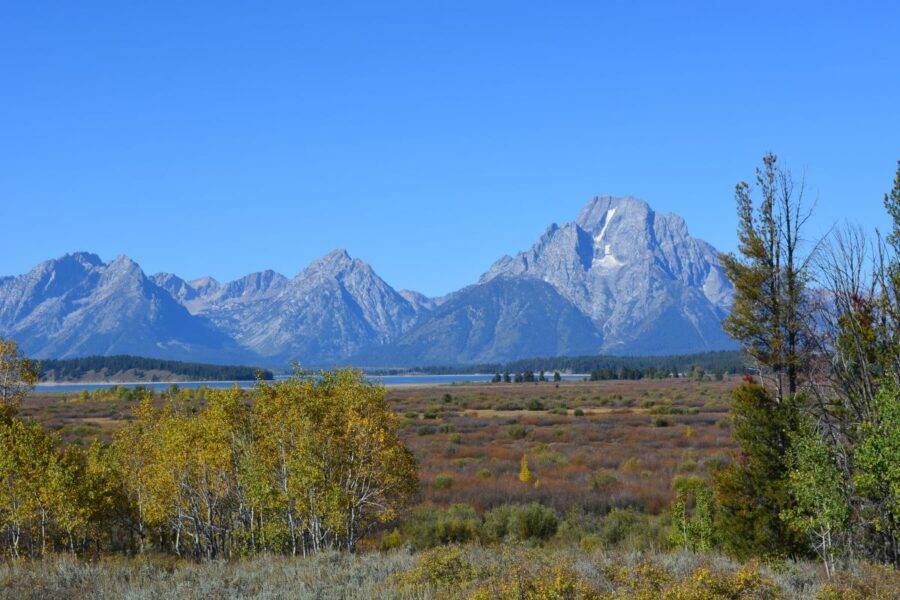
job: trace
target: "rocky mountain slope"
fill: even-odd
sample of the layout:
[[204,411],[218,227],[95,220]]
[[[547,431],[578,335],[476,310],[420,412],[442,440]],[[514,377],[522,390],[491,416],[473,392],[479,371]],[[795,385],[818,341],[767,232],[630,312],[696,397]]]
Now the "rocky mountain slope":
[[298,360],[306,364],[324,364],[337,362],[367,347],[381,345],[396,338],[416,322],[419,312],[410,302],[380,278],[369,265],[358,259],[351,258],[345,250],[336,250],[314,262],[292,279],[286,282],[280,291],[264,301],[256,300],[237,311],[227,304],[215,304],[205,311],[212,320],[228,331],[243,345],[265,358],[283,362]]
[[732,289],[717,261],[716,249],[690,236],[683,218],[657,214],[642,200],[604,196],[591,199],[572,223],[550,226],[529,250],[497,260],[475,284],[441,298],[429,298],[416,292],[391,288],[368,264],[338,249],[317,260],[290,279],[273,271],[261,271],[224,284],[209,276],[188,281],[168,272],[146,277],[137,264],[124,256],[106,264],[95,255],[80,252],[40,264],[25,276],[0,278],[0,335],[18,339],[27,353],[40,357],[62,357],[122,353],[223,362],[245,359],[280,366],[296,360],[309,367],[345,363],[375,366],[498,361],[541,355],[616,353],[627,354],[683,353],[735,347],[720,327],[731,300]]
[[470,286],[453,294],[410,330],[392,343],[355,357],[350,362],[373,366],[473,363],[509,360],[515,357],[578,355],[595,353],[601,343],[601,336],[589,318],[547,283],[533,278],[497,277],[485,283]]
[[683,219],[675,215],[658,215],[645,202],[630,197],[618,198],[603,196],[594,198],[584,207],[576,220],[563,226],[552,225],[530,249],[515,256],[502,257],[480,278],[483,283],[499,276],[532,277],[548,282],[594,321],[603,337],[601,351],[605,353],[678,353],[729,347],[731,343],[719,325],[726,314],[731,300],[732,288],[717,261],[717,251],[705,242],[691,237]]
[[338,362],[366,348],[386,344],[410,328],[431,305],[431,300],[414,292],[406,292],[408,297],[395,290],[380,278],[368,264],[339,249],[316,260],[291,280],[271,270],[251,274],[223,285],[209,276],[188,282],[172,274],[164,273],[154,275],[154,280],[164,287],[194,315],[205,317],[243,346],[268,361],[286,364],[294,360],[307,364],[328,364]]
[[252,358],[251,354],[237,345],[231,338],[205,319],[193,316],[166,291],[147,278],[136,263],[123,255],[106,264],[95,254],[75,253],[39,264],[27,274],[0,279],[0,335],[17,340],[27,354],[36,357],[65,358],[92,355],[125,354],[224,361]]

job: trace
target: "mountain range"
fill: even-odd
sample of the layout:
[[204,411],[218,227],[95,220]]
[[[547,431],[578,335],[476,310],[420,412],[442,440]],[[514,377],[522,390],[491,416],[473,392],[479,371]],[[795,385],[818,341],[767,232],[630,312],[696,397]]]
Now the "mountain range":
[[123,255],[105,264],[96,254],[78,252],[41,263],[24,275],[0,278],[0,336],[16,339],[25,353],[38,358],[66,358],[91,355],[131,354],[160,358],[226,363],[249,362],[282,367],[295,360],[307,366],[335,365],[398,366],[506,361],[524,357],[596,354],[670,354],[734,348],[720,325],[730,306],[733,290],[718,262],[715,248],[691,236],[682,217],[655,213],[646,202],[630,197],[599,196],[589,200],[573,223],[552,224],[528,250],[497,260],[474,284],[440,298],[391,287],[368,264],[342,250],[333,250],[290,278],[267,269],[223,284],[210,276],[188,281],[170,272],[146,276],[138,264]]

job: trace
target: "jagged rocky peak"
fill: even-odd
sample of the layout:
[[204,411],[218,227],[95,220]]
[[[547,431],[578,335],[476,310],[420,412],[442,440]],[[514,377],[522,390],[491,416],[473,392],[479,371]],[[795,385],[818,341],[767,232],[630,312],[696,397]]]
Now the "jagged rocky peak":
[[427,296],[417,291],[404,289],[397,292],[410,303],[417,312],[428,311],[433,310],[440,303],[435,299]]
[[288,279],[284,276],[272,270],[266,270],[249,274],[224,284],[209,276],[198,278],[189,282],[171,273],[158,273],[152,276],[154,283],[166,291],[177,301],[188,309],[191,314],[206,314],[212,311],[216,311],[230,305],[245,304],[274,297],[285,289]]
[[345,249],[336,249],[315,260],[295,277],[291,285],[297,289],[308,289],[326,285],[339,285],[362,304],[372,304],[372,294],[388,296],[392,302],[410,303],[401,296],[380,277],[369,264],[358,258],[352,257]]
[[[685,338],[684,347],[695,348],[723,347],[727,342],[719,324],[731,300],[732,289],[719,264],[717,252],[706,242],[692,238],[683,219],[675,215],[658,215],[645,201],[629,196],[595,196],[583,207],[575,221],[561,226],[551,226],[529,249],[513,257],[503,257],[480,278],[483,283],[500,276],[535,277],[549,283],[594,320],[604,334],[604,349],[610,351],[646,351],[653,330],[667,338],[666,331],[674,332],[671,323],[679,323],[678,336]],[[682,346],[673,344],[668,347],[679,352]]]
[[[26,275],[5,279],[0,286],[0,335],[15,338],[27,353],[37,357],[66,357],[99,354],[133,353],[153,356],[219,360],[227,356],[246,356],[230,339],[204,321],[193,319],[172,297],[169,292],[147,277],[136,262],[123,254],[106,264],[94,254],[76,253],[43,263]],[[160,280],[175,281],[161,275]]]
[[505,257],[493,265],[481,280],[485,281],[500,274],[528,274],[546,279],[562,288],[563,293],[587,309],[584,287],[590,280],[622,278],[624,271],[649,273],[660,270],[660,276],[677,280],[687,285],[707,288],[716,305],[724,305],[729,301],[728,286],[719,266],[715,249],[704,241],[691,238],[684,219],[674,214],[659,215],[644,201],[630,196],[618,197],[605,195],[592,198],[582,209],[574,222],[561,226],[551,225],[530,249],[514,257]]
[[416,321],[418,313],[410,302],[379,277],[366,262],[352,257],[344,249],[337,249],[314,261],[286,284],[282,293],[243,312],[236,321],[226,314],[219,321],[247,346],[268,357],[277,357],[282,360],[302,359],[305,364],[326,364],[341,360],[356,353],[362,348],[383,344],[409,328]]
[[37,272],[68,267],[73,268],[78,268],[85,270],[105,266],[105,264],[98,255],[90,252],[76,251],[77,252],[68,253],[60,257],[46,260],[33,267],[30,272]]
[[101,275],[98,291],[99,293],[116,294],[127,288],[137,291],[146,288],[149,293],[158,286],[148,279],[139,265],[126,255],[119,255],[107,264]]
[[145,277],[140,265],[126,255],[119,255],[106,265],[107,276],[111,278],[124,276]]
[[150,279],[161,288],[165,290],[174,298],[179,302],[183,304],[186,302],[193,300],[199,296],[197,290],[188,282],[172,273],[160,272],[151,276]]
[[265,270],[258,272],[252,273],[230,282],[221,287],[220,297],[224,299],[241,298],[258,298],[270,296],[282,290],[288,281],[285,276],[272,270]]
[[305,278],[317,276],[328,276],[335,277],[350,271],[357,270],[372,271],[371,267],[362,260],[353,258],[344,248],[337,248],[312,262],[298,274],[297,278]]
[[204,276],[191,280],[189,283],[197,292],[201,296],[206,296],[211,295],[218,291],[221,287],[223,285],[214,278],[210,276]]
[[706,242],[691,237],[685,220],[676,214],[657,214],[645,201],[629,196],[622,197],[598,196],[590,200],[582,209],[575,223],[591,234],[594,242],[594,259],[600,266],[613,267],[622,266],[627,258],[624,251],[617,252],[617,245],[621,245],[630,253],[636,251],[664,267],[670,275],[680,278],[684,283],[701,286],[710,269],[718,267],[718,252]]
[[635,263],[638,268],[645,268],[656,252],[656,243],[655,234],[659,229],[669,230],[676,229],[670,223],[681,221],[680,235],[687,237],[687,230],[680,218],[673,215],[660,216],[643,200],[630,196],[618,197],[603,195],[592,198],[581,210],[574,224],[589,234],[592,257],[589,268],[595,268],[610,275],[630,262]]
[[83,252],[75,252],[53,259],[43,261],[24,274],[0,279],[0,335],[8,335],[17,321],[28,317],[46,301],[61,303],[66,302],[75,295],[73,291],[81,287],[93,285],[99,278],[106,264],[95,254]]
[[47,284],[59,283],[74,277],[82,277],[87,273],[96,271],[105,267],[105,263],[96,254],[84,252],[77,252],[67,254],[61,257],[44,261],[36,266],[24,276],[28,279],[35,282],[45,280]]
[[610,224],[618,213],[620,219],[625,217],[635,221],[645,221],[653,212],[649,205],[644,201],[631,196],[617,197],[608,195],[594,196],[583,206],[575,222],[586,231],[597,234]]
[[179,288],[183,286],[188,286],[187,282],[175,274],[167,272],[158,272],[150,276],[150,277],[156,284],[165,289],[170,286],[174,288]]
[[60,264],[68,261],[73,262],[85,268],[94,268],[104,266],[104,262],[102,260],[97,254],[88,252],[78,251],[77,252],[69,253],[58,259],[47,261],[49,263],[53,263]]

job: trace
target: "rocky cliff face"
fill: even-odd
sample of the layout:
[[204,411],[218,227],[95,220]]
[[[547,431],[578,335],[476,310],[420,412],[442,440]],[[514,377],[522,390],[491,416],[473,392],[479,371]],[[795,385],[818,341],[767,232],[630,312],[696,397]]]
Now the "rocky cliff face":
[[209,276],[188,282],[170,274],[158,274],[153,277],[193,314],[205,317],[243,346],[268,361],[286,363],[295,360],[314,365],[335,363],[368,347],[376,347],[396,338],[418,319],[430,301],[420,294],[409,292],[409,299],[382,280],[368,264],[338,249],[315,261],[291,279],[270,270],[251,274],[223,285]]
[[480,278],[483,283],[499,276],[537,278],[550,284],[593,320],[604,338],[601,351],[609,353],[664,353],[697,351],[730,347],[731,343],[719,326],[731,301],[732,288],[718,263],[716,251],[709,244],[691,237],[683,219],[674,215],[658,215],[644,202],[630,197],[618,198],[604,196],[594,198],[583,208],[575,221],[562,226],[552,225],[530,249],[515,256],[502,257]]
[[223,361],[245,359],[250,355],[205,319],[194,317],[165,290],[144,275],[139,266],[127,257],[121,256],[108,263],[90,253],[76,253],[42,263],[26,274],[0,280],[0,335],[18,340],[24,351],[34,357],[71,357],[101,354],[134,354],[190,360]]
[[414,291],[395,291],[367,264],[338,249],[312,263],[291,279],[272,271],[261,271],[224,284],[208,277],[187,281],[169,272],[146,277],[136,263],[123,256],[107,264],[94,254],[78,253],[42,263],[23,276],[0,278],[0,335],[17,339],[28,353],[42,358],[121,353],[220,362],[242,359],[282,366],[294,360],[311,367],[347,362],[372,366],[497,361],[540,355],[611,353],[659,354],[692,352],[735,347],[720,328],[733,292],[710,245],[691,237],[683,219],[674,215],[658,215],[642,200],[604,196],[591,199],[572,223],[550,226],[529,250],[499,259],[474,285],[440,298],[428,298]]
[[336,250],[314,262],[292,279],[285,282],[277,293],[263,301],[255,301],[237,314],[229,312],[228,306],[211,311],[213,320],[229,330],[242,345],[269,359],[283,361],[298,360],[308,364],[330,364],[352,355],[366,347],[382,345],[408,329],[417,320],[418,312],[412,304],[379,277],[369,265],[358,259],[351,258],[344,250]]

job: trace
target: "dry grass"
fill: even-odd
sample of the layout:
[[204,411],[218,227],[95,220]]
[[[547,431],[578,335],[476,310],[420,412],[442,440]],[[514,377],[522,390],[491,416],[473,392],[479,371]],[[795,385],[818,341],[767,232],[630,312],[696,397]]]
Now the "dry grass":
[[[519,384],[467,384],[389,389],[389,398],[402,418],[402,436],[419,461],[421,510],[465,502],[482,512],[503,503],[537,501],[557,509],[559,514],[603,515],[613,508],[632,508],[651,514],[662,513],[671,500],[671,479],[679,474],[710,472],[734,451],[727,414],[729,392],[738,382],[695,382],[671,380]],[[335,598],[397,598],[546,597],[555,585],[569,586],[581,595],[558,595],[567,598],[800,598],[815,599],[900,598],[900,576],[894,569],[852,564],[829,583],[818,566],[807,562],[741,566],[721,556],[678,553],[627,552],[628,544],[600,544],[596,534],[567,530],[568,521],[544,548],[467,546],[412,554],[405,550],[347,555],[322,555],[306,559],[264,556],[227,563],[194,564],[165,557],[130,559],[112,556],[93,563],[60,556],[41,562],[0,563],[0,598]],[[130,414],[134,403],[45,394],[26,400],[23,413],[60,432],[65,442],[76,443],[109,439]],[[522,455],[526,454],[534,480],[526,484],[517,479]],[[743,595],[725,593],[741,586],[757,587]],[[378,535],[366,547],[379,547]],[[384,535],[398,524],[387,524]]]
[[[655,514],[669,505],[671,478],[680,473],[707,470],[726,459],[734,448],[727,423],[728,393],[737,382],[666,380],[501,384],[467,384],[389,388],[389,399],[403,418],[402,435],[420,463],[421,501],[442,505],[465,502],[482,511],[505,502],[539,501],[563,512],[576,505],[598,513],[614,507],[629,507]],[[66,443],[84,443],[93,439],[109,440],[118,426],[131,416],[132,401],[82,400],[75,395],[43,394],[28,399],[23,407],[24,414],[59,432]],[[522,455],[526,454],[535,480],[526,486],[517,479]]]
[[[390,396],[400,414],[407,415],[403,430],[405,439],[419,460],[423,500],[442,505],[465,502],[483,511],[503,502],[538,501],[563,511],[578,505],[601,512],[613,507],[630,507],[656,514],[669,504],[671,477],[686,470],[703,470],[725,459],[734,448],[726,420],[728,394],[734,382],[645,381],[581,383],[492,384],[444,386],[440,388],[392,390]],[[518,480],[521,457],[526,454],[535,481],[527,486]],[[437,476],[451,476],[453,485],[434,486]],[[539,402],[544,410],[527,410],[532,403]],[[596,486],[598,474],[604,475],[604,486]],[[665,418],[665,426],[653,422]]]
[[[706,600],[737,598],[797,598],[801,599],[864,598],[896,598],[900,588],[900,576],[896,571],[864,565],[853,565],[828,582],[819,567],[813,563],[748,564],[743,566],[717,555],[586,552],[573,547],[544,548],[467,546],[462,548],[446,547],[415,555],[402,551],[353,555],[325,554],[309,558],[259,557],[232,562],[192,563],[167,559],[107,559],[97,562],[84,562],[63,556],[36,562],[0,563],[0,599],[118,598],[158,600],[179,599],[277,598],[324,599],[460,598],[505,597],[509,591],[536,590],[553,591],[570,585],[583,595],[558,595],[562,598],[671,598]],[[533,592],[520,597],[541,598],[549,596]]]

